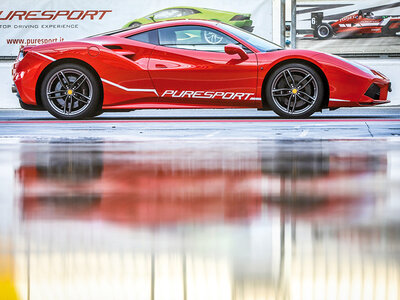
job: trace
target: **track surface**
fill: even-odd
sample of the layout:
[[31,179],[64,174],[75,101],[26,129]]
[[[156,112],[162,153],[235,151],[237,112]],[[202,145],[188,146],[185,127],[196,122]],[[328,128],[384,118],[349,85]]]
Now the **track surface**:
[[[367,294],[372,299],[400,299],[400,234],[400,108],[345,109],[319,114],[307,120],[286,120],[278,118],[271,112],[247,110],[150,110],[127,113],[105,114],[93,120],[60,122],[46,113],[17,110],[0,110],[0,258],[0,272],[9,289],[30,300],[55,299],[128,299],[170,299],[213,299],[240,300],[257,298],[282,300],[339,298],[344,299],[361,299]],[[4,298],[5,283],[0,282],[0,299]]]
[[380,108],[342,109],[315,114],[311,119],[291,120],[279,118],[272,112],[265,112],[247,109],[243,110],[147,110],[124,113],[106,113],[92,120],[70,121],[57,120],[45,112],[31,112],[19,110],[0,110],[0,138],[15,137],[44,138],[60,137],[73,139],[92,138],[120,139],[131,140],[174,138],[233,138],[237,139],[260,138],[277,138],[281,139],[306,138],[320,138],[325,139],[387,137],[400,136],[400,107],[382,107]]

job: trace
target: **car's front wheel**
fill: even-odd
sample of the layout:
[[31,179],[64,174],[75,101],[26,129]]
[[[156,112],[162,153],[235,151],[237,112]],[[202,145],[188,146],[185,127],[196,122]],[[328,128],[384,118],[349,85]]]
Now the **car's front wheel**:
[[100,85],[97,79],[91,71],[85,67],[78,64],[68,63],[56,66],[47,73],[44,78],[41,85],[41,97],[43,105],[52,115],[60,119],[80,119],[90,117],[96,114],[99,110],[100,96],[101,98]]
[[307,65],[298,63],[291,63],[282,66],[273,71],[267,80],[265,87],[265,97],[270,108],[279,115],[286,118],[302,118],[309,117],[321,107],[324,96],[324,85],[320,75],[311,67]]

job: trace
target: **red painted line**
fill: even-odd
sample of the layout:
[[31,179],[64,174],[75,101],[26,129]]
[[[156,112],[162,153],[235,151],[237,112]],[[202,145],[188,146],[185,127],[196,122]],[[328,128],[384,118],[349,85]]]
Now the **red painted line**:
[[303,123],[346,122],[400,122],[400,119],[265,119],[267,120],[259,119],[203,119],[199,120],[193,119],[183,120],[175,119],[169,119],[165,120],[41,120],[19,121],[0,121],[0,124],[34,124],[65,123],[78,124],[82,123],[86,124],[95,123],[93,124],[100,123],[204,123],[221,122],[225,123],[234,122],[252,122],[275,123],[286,123],[284,122],[293,123]]

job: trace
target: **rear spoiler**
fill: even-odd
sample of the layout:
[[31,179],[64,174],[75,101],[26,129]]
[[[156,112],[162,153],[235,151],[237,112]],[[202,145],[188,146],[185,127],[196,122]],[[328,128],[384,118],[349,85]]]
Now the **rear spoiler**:
[[323,12],[318,12],[314,13],[311,13],[311,27],[312,29],[316,29],[322,22],[323,18]]

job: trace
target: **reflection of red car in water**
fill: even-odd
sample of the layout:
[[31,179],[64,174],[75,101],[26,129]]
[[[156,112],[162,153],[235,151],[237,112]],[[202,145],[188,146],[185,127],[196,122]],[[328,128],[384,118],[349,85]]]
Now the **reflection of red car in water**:
[[359,11],[348,15],[334,22],[327,23],[323,22],[323,13],[321,12],[311,14],[311,26],[314,31],[314,37],[321,39],[326,39],[330,38],[334,35],[341,35],[345,36],[352,35],[368,35],[372,34],[387,35],[396,35],[396,33],[400,31],[400,16],[375,16],[371,11],[365,10],[359,10]]
[[63,219],[98,220],[115,223],[144,226],[190,222],[218,221],[231,222],[236,220],[247,219],[259,213],[262,201],[261,195],[250,193],[246,188],[248,181],[257,180],[254,169],[245,173],[239,169],[222,170],[203,166],[196,166],[189,170],[175,159],[171,161],[159,162],[142,161],[134,154],[127,160],[110,158],[110,152],[93,151],[82,155],[73,151],[61,151],[38,157],[31,163],[27,162],[17,171],[22,187],[22,202],[24,218],[31,219]]
[[56,146],[36,156],[30,154],[23,158],[18,173],[24,219],[63,219],[98,220],[123,224],[147,226],[188,222],[231,222],[237,220],[248,220],[260,215],[266,205],[272,209],[281,209],[291,214],[324,215],[331,215],[334,210],[346,214],[353,211],[360,211],[360,207],[381,197],[382,190],[370,183],[386,172],[386,159],[379,155],[354,155],[347,157],[316,153],[289,153],[260,148],[253,157],[227,159],[222,153],[213,158],[203,159],[202,153],[189,154],[178,152],[160,160],[153,157],[146,157],[146,153],[133,153],[123,159],[120,152],[98,151],[81,153],[68,149],[60,151]]

